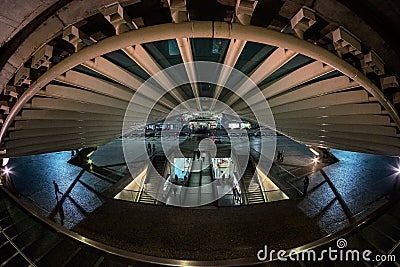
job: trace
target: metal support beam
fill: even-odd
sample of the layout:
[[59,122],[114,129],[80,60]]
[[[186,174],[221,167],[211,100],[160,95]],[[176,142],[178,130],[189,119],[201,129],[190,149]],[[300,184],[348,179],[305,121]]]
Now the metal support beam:
[[[352,125],[356,128],[356,125],[372,125],[391,126],[390,118],[386,115],[345,115],[343,116],[322,116],[302,118],[301,121],[302,123],[309,124],[324,125],[322,124],[330,125],[337,124]],[[288,125],[299,122],[299,118],[286,118],[279,116],[275,116],[276,121],[282,124],[288,124]]]
[[[316,61],[294,71],[279,79],[271,82],[264,86],[261,90],[265,98],[267,99],[279,94],[283,93],[292,88],[311,80],[326,74],[334,70],[334,68],[328,65],[326,65],[318,61]],[[258,95],[254,95],[246,98],[248,105],[254,106],[260,103],[265,100],[259,99]],[[233,108],[239,110],[246,107],[241,103],[236,105],[232,105]]]
[[290,91],[282,95],[272,98],[268,100],[268,104],[272,107],[281,105],[314,97],[328,94],[354,88],[359,86],[357,83],[345,76],[336,77],[320,81],[300,87],[293,91]]
[[[380,110],[380,115],[384,112],[391,116],[397,128],[400,124],[400,118],[393,106],[384,96],[381,90],[357,69],[330,52],[292,36],[258,27],[246,26],[242,26],[238,24],[228,24],[221,22],[208,22],[194,21],[189,23],[171,24],[166,24],[143,28],[135,31],[130,31],[117,36],[114,36],[101,41],[68,57],[61,62],[55,65],[35,81],[20,97],[6,118],[0,133],[1,140],[3,139],[8,129],[19,112],[36,93],[55,78],[82,62],[88,61],[97,56],[129,46],[159,40],[163,40],[175,38],[226,38],[243,39],[254,42],[283,47],[323,62],[333,67],[355,81],[369,93],[374,96],[366,101],[378,101]],[[338,110],[344,105],[332,107]],[[278,113],[288,113],[284,109]],[[369,149],[366,145],[364,149]],[[380,104],[383,108],[382,112]],[[306,111],[313,110],[311,108]]]
[[122,86],[119,84],[114,83],[85,74],[71,70],[69,70],[64,74],[55,78],[54,80],[60,82],[80,88],[107,96],[125,101],[129,101],[132,97],[134,92],[132,89]]
[[[300,110],[279,112],[275,111],[273,113],[276,120],[280,118],[296,118],[301,119],[307,117],[324,116],[341,116],[350,115],[348,116],[357,115],[365,115],[369,114],[386,115],[385,111],[383,111],[381,105],[378,103],[364,103],[360,104],[344,104],[332,106],[328,106],[323,108],[312,108]],[[247,110],[245,109],[242,111],[236,112],[241,116],[249,114]]]
[[48,136],[69,135],[69,134],[73,135],[80,134],[96,132],[118,132],[122,133],[121,126],[99,126],[95,127],[68,127],[52,128],[51,131],[42,128],[12,131],[9,133],[9,137],[6,140],[6,142],[12,140],[27,139],[35,137],[42,137],[46,138]]
[[5,144],[7,149],[11,150],[16,148],[20,148],[28,146],[44,144],[57,142],[62,143],[70,141],[79,140],[84,141],[92,139],[109,139],[110,141],[122,135],[122,131],[120,130],[105,131],[93,132],[85,132],[73,134],[65,134],[55,135],[43,137],[44,136],[37,137],[33,137],[24,139],[14,140],[7,141]]
[[[282,48],[278,48],[249,74],[249,78],[256,84],[258,84],[274,72],[280,68],[298,54],[293,51],[286,49]],[[231,95],[226,101],[227,105],[233,105],[239,98],[247,94],[252,89],[242,85],[240,85],[239,88],[234,90],[236,95]]]
[[[201,112],[202,108],[199,97],[200,97],[198,88],[197,83],[195,66],[186,64],[185,67],[188,78],[191,83],[190,85],[192,89],[194,97],[195,97],[197,105],[198,110]],[[180,53],[181,56],[184,63],[193,62],[194,62],[190,41],[188,38],[179,38],[177,39],[176,39]]]
[[322,125],[307,124],[299,122],[296,124],[282,124],[276,121],[276,130],[283,132],[289,131],[288,132],[295,130],[295,129],[300,130],[311,130],[320,131],[322,136],[324,132],[329,132],[334,131],[348,133],[348,134],[353,133],[368,133],[372,135],[388,136],[393,137],[397,137],[396,129],[393,127],[382,126],[370,125],[358,125],[357,127],[353,127],[350,125],[340,125],[334,124],[330,125],[326,125],[320,124]]
[[[151,76],[160,86],[163,92],[161,92],[161,96],[169,90],[169,93],[180,103],[184,103],[185,99],[178,91],[169,89],[175,88],[173,78],[161,71],[163,70],[161,67],[153,57],[146,51],[142,45],[135,45],[134,47],[130,46],[122,49],[128,57],[129,57],[135,62]],[[183,104],[185,107],[187,105]]]
[[[231,39],[224,61],[224,65],[234,68],[235,65],[247,42],[245,40],[241,40]],[[219,85],[216,85],[213,97],[215,99],[212,103],[210,109],[213,110],[223,88],[223,86],[227,81],[231,73],[231,69],[229,68],[223,68],[223,69],[219,75],[218,82]]]
[[385,136],[379,135],[372,135],[368,133],[352,133],[336,131],[327,131],[321,132],[320,130],[302,129],[285,130],[285,134],[301,139],[302,138],[306,138],[312,140],[321,141],[326,141],[328,142],[335,139],[348,140],[347,142],[350,143],[353,141],[362,142],[373,143],[382,145],[386,145],[390,144],[400,149],[400,138],[396,137]]
[[39,144],[11,149],[6,151],[6,157],[14,157],[26,155],[30,155],[46,153],[52,152],[63,151],[80,148],[85,147],[95,147],[103,145],[114,139],[109,137],[104,138],[100,137],[98,139],[78,140],[72,140],[65,142],[60,146],[60,142],[51,142],[43,144]]
[[[87,61],[82,64],[84,66],[107,77],[128,88],[131,88],[134,92],[141,86],[144,81],[138,77],[120,67],[101,57],[98,57],[93,60]],[[163,88],[149,87],[147,91],[145,96],[139,96],[145,101],[146,98],[154,101],[159,98],[159,96],[164,94]],[[176,106],[172,102],[164,98],[158,101],[170,109],[172,109]]]

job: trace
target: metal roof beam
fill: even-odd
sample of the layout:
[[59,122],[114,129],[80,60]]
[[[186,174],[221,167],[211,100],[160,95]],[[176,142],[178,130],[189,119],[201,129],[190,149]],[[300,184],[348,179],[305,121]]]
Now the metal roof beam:
[[300,87],[295,90],[291,91],[279,96],[272,98],[268,100],[268,104],[272,107],[302,100],[318,96],[336,92],[349,89],[354,88],[359,86],[359,84],[353,81],[346,76],[340,76],[320,81]]
[[[122,49],[128,57],[132,59],[135,62],[143,69],[159,84],[162,91],[158,90],[154,88],[154,90],[157,90],[159,94],[159,96],[163,96],[167,92],[173,96],[179,103],[184,103],[185,99],[178,91],[174,90],[175,84],[172,77],[161,71],[163,70],[161,67],[153,57],[146,51],[142,45],[135,45],[134,47],[130,46]],[[146,83],[149,85],[151,83]]]
[[[128,106],[129,102],[116,99],[106,96],[84,90],[62,86],[56,85],[47,85],[45,90],[40,92],[39,95],[47,96],[48,97],[65,99],[72,100],[111,107],[119,109],[126,110],[127,106]],[[157,106],[153,108],[160,113],[168,114],[169,110],[162,106]],[[148,103],[142,103],[137,107],[147,107],[146,104],[148,105],[153,104],[151,103],[147,104]]]
[[[330,72],[335,70],[332,66],[326,65],[318,61],[309,64],[294,71],[275,81],[269,83],[261,89],[264,96],[267,99],[284,92],[292,88],[314,79],[326,74]],[[257,95],[255,96],[251,96],[246,99],[250,104],[261,102]]]
[[30,138],[37,137],[43,137],[60,135],[71,134],[76,134],[96,132],[118,132],[122,133],[121,126],[99,126],[95,127],[68,127],[52,128],[50,132],[49,130],[44,128],[36,129],[30,129],[14,131],[9,131],[9,137],[5,139],[8,141],[13,140]]
[[[223,64],[232,68],[236,65],[236,63],[242,52],[247,42],[247,41],[243,40],[231,39]],[[216,102],[218,99],[222,91],[223,87],[229,78],[230,75],[232,71],[232,69],[226,67],[224,68],[223,68],[219,75],[218,79],[218,83],[215,87],[214,95],[213,96],[215,100],[213,101],[210,109],[212,110],[215,106]]]
[[[118,66],[105,59],[101,57],[98,57],[93,60],[85,61],[82,65],[100,74],[109,78],[126,87],[131,89],[135,92],[142,85],[144,81],[140,78]],[[145,96],[140,95],[144,102],[146,98],[156,100],[165,93],[162,88],[155,88],[155,86],[149,86]],[[159,102],[172,110],[176,105],[164,98],[159,100]],[[136,97],[140,97],[137,94]]]
[[28,146],[44,144],[48,143],[57,142],[62,143],[70,141],[78,140],[82,140],[99,139],[99,138],[112,140],[122,135],[121,131],[117,130],[110,131],[90,132],[71,134],[67,134],[59,135],[33,137],[22,139],[14,140],[10,140],[5,143],[7,149],[11,149]]
[[[294,118],[298,119],[307,118],[311,118],[317,116],[342,116],[349,115],[347,116],[360,115],[364,115],[375,114],[380,115],[387,114],[382,108],[379,103],[364,103],[360,104],[358,103],[356,104],[345,104],[334,106],[329,106],[325,108],[312,108],[300,110],[285,112],[280,112],[274,111],[273,113],[275,120],[282,119],[289,119]],[[245,116],[252,113],[249,108],[248,108],[236,112],[241,116]]]
[[[364,90],[358,90],[356,91],[347,91],[334,93],[312,98],[307,99],[287,104],[283,104],[279,106],[271,107],[272,113],[281,113],[302,110],[307,109],[318,108],[323,109],[329,106],[333,106],[347,104],[352,104],[369,102],[369,97],[368,93]],[[251,106],[252,110],[260,112],[264,112],[265,103],[258,101],[258,103],[247,102],[248,106]],[[247,108],[246,104],[241,103],[233,107],[234,110],[239,111]]]
[[[88,112],[70,111],[58,110],[34,110],[28,109],[30,110],[23,110],[20,117],[16,118],[16,121],[21,120],[63,120],[67,120],[84,121],[88,120],[113,121],[121,121],[125,118],[123,116],[115,115],[100,114],[96,113]],[[143,117],[141,116],[136,116],[133,115],[125,117],[129,120],[133,120]]]
[[328,141],[320,142],[313,140],[306,139],[304,138],[300,139],[297,137],[287,135],[288,137],[293,139],[301,143],[313,146],[322,147],[332,147],[343,150],[350,151],[365,153],[374,153],[384,155],[392,156],[396,156],[400,154],[400,148],[389,146],[380,145],[372,144],[366,150],[365,146],[365,142],[356,142],[354,141],[348,142],[348,140],[338,139]]
[[297,138],[306,138],[310,140],[320,140],[328,142],[335,139],[348,140],[348,142],[354,141],[363,142],[374,143],[382,145],[386,145],[390,144],[400,149],[400,138],[396,137],[377,135],[372,135],[368,133],[345,133],[337,131],[322,132],[317,130],[305,129],[295,129],[293,130],[285,130],[285,134],[293,136]]
[[[198,110],[201,112],[202,108],[199,97],[200,97],[199,92],[197,81],[196,74],[195,66],[191,64],[185,64],[185,67],[188,78],[189,79],[191,88],[192,88],[193,94],[196,100]],[[176,39],[180,54],[184,63],[193,62],[194,62],[192,48],[191,49],[190,39],[188,38],[178,38]]]
[[368,133],[372,135],[376,135],[389,136],[396,137],[397,135],[396,129],[393,127],[384,126],[376,125],[357,125],[357,127],[350,125],[328,124],[324,125],[308,124],[298,121],[298,123],[287,124],[281,123],[278,120],[276,123],[276,130],[284,132],[288,131],[289,132],[295,129],[302,130],[312,130],[321,131],[321,133],[326,132],[334,131],[350,133]]
[[[386,115],[348,115],[344,116],[323,116],[303,118],[301,120],[302,123],[311,124],[318,124],[316,125],[325,124],[335,124],[354,125],[352,126],[359,125],[377,125],[392,126],[391,123],[390,117]],[[298,123],[300,118],[288,118],[286,119],[279,116],[275,116],[275,119],[280,123],[285,124]]]
[[29,146],[21,147],[8,150],[6,156],[9,157],[15,157],[19,156],[39,154],[52,152],[63,151],[80,148],[85,147],[94,147],[103,145],[113,140],[109,138],[100,138],[99,139],[83,140],[73,140],[63,143],[63,145],[60,145],[60,142],[54,142],[42,144],[37,144]]
[[[75,101],[48,98],[44,98],[34,97],[32,101],[30,108],[39,109],[60,110],[85,112],[101,114],[110,115],[117,115],[123,117],[125,114],[125,110],[118,109],[95,104],[82,103]],[[137,121],[142,121],[147,115],[148,108],[133,107],[135,108],[135,114],[140,115],[137,119]],[[158,120],[165,118],[165,113],[160,113],[153,110],[153,115],[151,119]]]
[[[292,51],[287,49],[282,48],[278,48],[261,63],[249,74],[249,78],[256,84],[258,84],[270,75],[276,71],[298,54],[298,53]],[[227,105],[233,105],[239,98],[244,96],[249,93],[252,88],[248,88],[242,84],[238,88],[234,90],[237,95],[232,95],[226,100]]]

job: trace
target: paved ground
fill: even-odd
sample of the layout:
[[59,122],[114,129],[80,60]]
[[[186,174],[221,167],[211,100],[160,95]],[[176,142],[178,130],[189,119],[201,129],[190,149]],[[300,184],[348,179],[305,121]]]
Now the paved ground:
[[[394,169],[399,163],[397,158],[333,150],[331,151],[340,161],[323,169],[344,202],[340,202],[321,172],[310,173],[309,195],[305,198],[300,198],[244,207],[227,207],[216,209],[187,209],[130,203],[106,198],[104,193],[127,174],[121,147],[121,140],[116,140],[97,150],[92,157],[93,163],[101,169],[103,173],[111,174],[112,179],[101,174],[94,174],[67,163],[71,156],[70,152],[62,152],[11,159],[8,165],[12,170],[11,176],[18,191],[46,216],[86,236],[120,247],[147,254],[178,258],[205,259],[251,256],[265,244],[280,249],[294,247],[321,237],[325,233],[332,233],[344,228],[352,222],[364,217],[380,206],[386,203],[397,178]],[[313,155],[307,148],[284,137],[278,137],[278,150],[284,150],[286,155],[284,163],[276,166],[280,174],[276,179],[286,179],[289,175],[291,185],[301,191],[302,177],[294,176],[311,163]],[[57,207],[52,180],[58,183],[61,191],[68,194],[58,200],[63,204]],[[258,139],[252,139],[252,146],[256,148]],[[155,138],[149,140],[159,146]]]
[[154,256],[181,259],[211,260],[247,257],[256,257],[256,253],[266,245],[272,249],[287,249],[299,246],[324,236],[325,232],[318,227],[316,221],[309,218],[298,208],[296,201],[281,201],[271,205],[260,204],[242,207],[234,207],[199,209],[179,208],[141,204],[111,200],[105,204],[76,226],[73,230],[82,233],[86,236],[128,250]]

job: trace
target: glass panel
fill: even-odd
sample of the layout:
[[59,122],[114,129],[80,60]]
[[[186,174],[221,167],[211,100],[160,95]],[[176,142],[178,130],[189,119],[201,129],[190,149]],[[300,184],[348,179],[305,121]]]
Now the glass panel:
[[235,68],[241,71],[247,75],[257,66],[269,56],[275,49],[275,47],[262,44],[253,42],[247,42],[240,55],[237,62],[236,63]]
[[192,48],[193,53],[193,57],[195,61],[211,61],[221,63],[223,63],[227,49],[229,45],[230,40],[226,39],[208,38],[195,38],[190,40]]
[[136,75],[145,80],[147,80],[150,76],[135,62],[126,55],[123,51],[119,50],[106,54],[103,57],[117,65]]
[[146,50],[157,62],[162,68],[167,68],[174,65],[183,63],[177,43],[175,39],[170,40],[165,40],[149,43],[148,43],[142,45]]

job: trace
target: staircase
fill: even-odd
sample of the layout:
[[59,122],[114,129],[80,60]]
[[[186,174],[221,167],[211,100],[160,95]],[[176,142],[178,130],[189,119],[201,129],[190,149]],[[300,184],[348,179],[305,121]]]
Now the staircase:
[[138,202],[143,203],[151,204],[155,204],[157,200],[152,197],[151,195],[155,195],[159,193],[159,190],[161,190],[162,186],[159,179],[157,178],[158,176],[163,174],[165,164],[167,159],[164,155],[156,155],[153,159],[152,163],[154,167],[150,171],[147,175],[145,183],[145,191],[143,188]]
[[[342,237],[347,241],[347,246],[341,250],[345,251],[350,250],[357,250],[360,254],[360,261],[350,261],[334,262],[327,260],[323,262],[300,262],[301,266],[305,266],[309,267],[316,266],[320,266],[324,264],[323,266],[332,266],[336,267],[343,266],[357,266],[376,267],[380,266],[389,267],[396,267],[400,266],[400,202],[397,202],[397,204],[379,216],[368,221]],[[316,249],[317,254],[321,255],[321,251],[330,247],[333,249],[338,249],[337,240],[335,240],[327,244]],[[375,255],[392,255],[388,257],[395,257],[396,262],[390,261],[375,261]],[[368,257],[372,260],[370,261],[363,261],[362,256],[362,252],[368,250],[372,252]]]
[[368,225],[347,238],[348,246],[346,247],[361,250],[368,250],[372,251],[371,255],[395,255],[397,262],[396,264],[392,262],[362,262],[367,266],[400,266],[400,202],[399,202],[387,212],[376,219],[368,223]]
[[[46,267],[50,266],[61,267],[94,267],[117,266],[125,267],[132,266],[157,266],[152,263],[147,264],[121,258],[85,244],[55,230],[50,226],[20,208],[0,190],[0,266],[12,267],[16,266],[20,267],[31,266]],[[375,218],[376,214],[364,223],[357,226],[354,230],[343,236],[347,241],[346,249],[362,251],[367,249],[371,251],[370,259],[376,255],[395,255],[396,262],[365,261],[355,262],[335,261],[324,261],[274,262],[267,265],[276,266],[332,266],[336,267],[349,266],[364,266],[368,267],[377,266],[399,267],[400,254],[400,201],[387,210],[380,211],[380,216]],[[324,245],[314,249],[319,252],[330,247],[337,250],[336,240]]]
[[135,266],[156,266],[154,265],[130,260],[113,255],[80,242],[61,233],[55,230],[37,218],[20,208],[7,197],[0,188],[0,266],[11,267],[74,267],[95,267],[118,266],[122,267]]
[[[263,194],[261,190],[261,188],[257,182],[253,180],[253,176],[256,171],[252,163],[250,158],[249,157],[248,162],[248,163],[246,167],[241,180],[242,191],[242,197],[244,193],[244,195],[246,200],[245,204],[252,204],[263,203],[265,202]],[[244,163],[242,162],[246,162],[245,158],[240,158],[242,157],[238,156],[238,164],[242,167],[240,168],[244,168]]]

